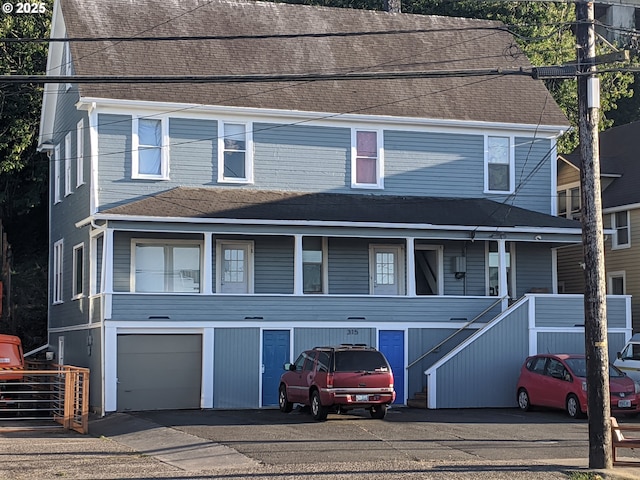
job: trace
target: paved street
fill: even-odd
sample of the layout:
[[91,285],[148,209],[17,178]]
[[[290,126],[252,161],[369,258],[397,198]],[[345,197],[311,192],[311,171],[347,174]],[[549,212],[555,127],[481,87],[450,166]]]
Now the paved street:
[[[431,411],[400,408],[390,410],[385,420],[372,420],[368,414],[330,415],[327,422],[316,423],[308,413],[297,410],[287,415],[275,410],[141,412],[134,414],[115,414],[90,422],[91,436],[62,432],[0,433],[0,479],[16,480],[58,478],[82,479],[159,478],[167,479],[212,478],[230,480],[249,478],[274,479],[297,479],[304,478],[340,480],[353,478],[376,479],[519,479],[544,480],[567,479],[570,471],[586,471],[588,454],[588,425],[586,420],[570,420],[563,412],[536,411],[525,414],[516,409],[446,410]],[[640,467],[618,467],[606,473],[609,478],[640,478]],[[640,453],[624,451],[623,456],[640,461]],[[623,423],[640,423],[624,418]]]

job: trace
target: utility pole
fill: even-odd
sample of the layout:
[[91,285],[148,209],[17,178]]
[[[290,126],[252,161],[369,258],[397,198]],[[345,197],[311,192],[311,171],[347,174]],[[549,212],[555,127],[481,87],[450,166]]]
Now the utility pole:
[[582,167],[580,171],[582,210],[582,233],[585,270],[585,290],[584,294],[585,316],[585,348],[587,364],[587,391],[589,414],[589,468],[612,468],[610,417],[609,375],[604,258],[604,245],[601,200],[598,127],[599,119],[599,79],[595,71],[596,50],[595,46],[594,3],[580,0],[576,6],[578,57],[578,92],[580,153]]

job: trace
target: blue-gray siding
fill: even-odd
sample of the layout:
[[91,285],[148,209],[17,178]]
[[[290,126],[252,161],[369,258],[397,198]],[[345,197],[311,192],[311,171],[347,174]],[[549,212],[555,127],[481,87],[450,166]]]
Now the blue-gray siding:
[[259,404],[260,393],[259,389],[260,373],[260,330],[256,328],[216,328],[214,338],[214,408],[257,408]]
[[[320,346],[332,346],[347,343],[360,343],[375,347],[377,345],[376,336],[376,331],[374,328],[360,327],[356,326],[351,328],[324,328],[320,326],[316,328],[296,328],[294,331],[294,356],[305,350]],[[290,360],[295,361],[295,357]]]
[[519,370],[528,353],[528,318],[527,303],[525,302],[505,319],[492,326],[492,328],[477,333],[476,339],[437,370],[437,408],[504,407],[515,406],[515,389]]

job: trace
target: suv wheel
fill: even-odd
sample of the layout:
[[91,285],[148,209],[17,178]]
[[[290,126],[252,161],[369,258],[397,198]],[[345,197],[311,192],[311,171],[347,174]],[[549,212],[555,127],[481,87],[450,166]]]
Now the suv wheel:
[[311,403],[311,412],[314,419],[318,421],[322,421],[326,420],[328,413],[327,407],[322,406],[319,393],[316,389],[312,394]]
[[387,410],[387,405],[375,405],[371,407],[370,412],[371,417],[377,419],[382,419],[385,417]]
[[284,384],[279,387],[279,405],[280,411],[284,413],[288,413],[292,411],[293,407],[293,403],[288,401],[286,390],[286,386]]

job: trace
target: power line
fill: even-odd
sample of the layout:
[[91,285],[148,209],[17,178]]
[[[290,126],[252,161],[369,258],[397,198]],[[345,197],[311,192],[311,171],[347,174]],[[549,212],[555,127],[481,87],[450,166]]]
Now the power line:
[[489,76],[506,76],[510,75],[527,76],[532,76],[532,72],[523,68],[511,69],[498,68],[488,69],[473,69],[429,71],[366,72],[333,73],[327,74],[273,74],[231,75],[179,75],[99,76],[82,75],[60,76],[30,75],[0,75],[0,83],[14,84],[19,83],[113,83],[152,83],[156,84],[171,83],[256,83],[289,82],[371,80],[406,78],[412,79],[420,78],[484,77]]

